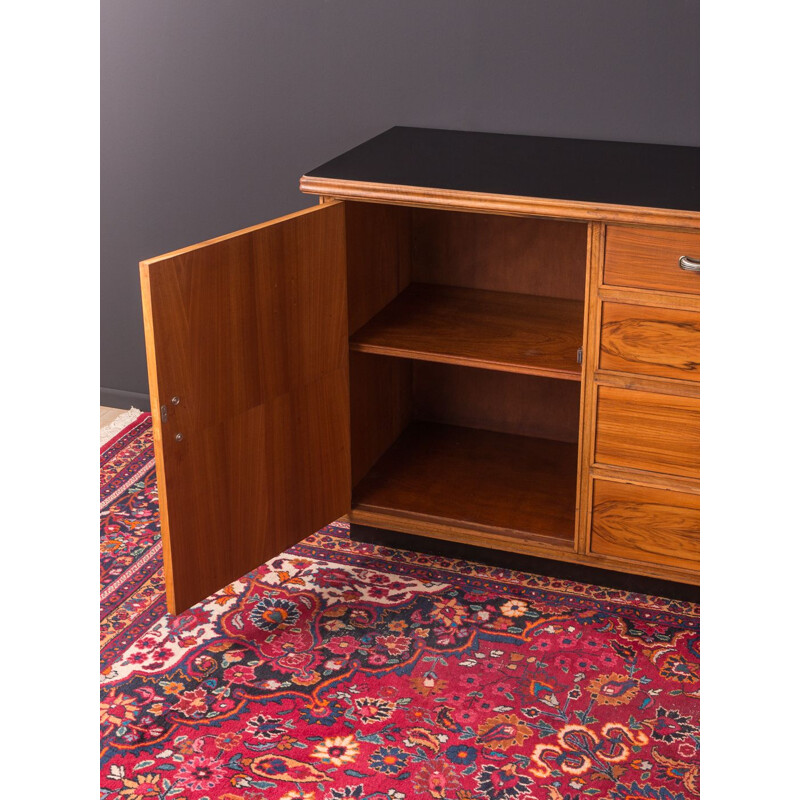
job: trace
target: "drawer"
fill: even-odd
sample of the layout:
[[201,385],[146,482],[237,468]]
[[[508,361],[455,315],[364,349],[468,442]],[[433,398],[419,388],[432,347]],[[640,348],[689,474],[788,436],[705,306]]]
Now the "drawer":
[[695,494],[625,484],[597,479],[594,484],[590,551],[594,554],[618,557],[651,563],[695,570],[699,568],[699,496]]
[[601,385],[598,390],[595,450],[595,463],[645,470],[657,473],[695,478],[699,477],[699,399]]
[[607,227],[605,248],[604,283],[608,285],[650,289],[698,294],[700,285],[699,272],[692,272],[681,269],[679,262],[682,256],[699,260],[700,236],[699,231],[672,231],[649,228],[628,227],[611,225]]
[[651,376],[699,381],[700,376],[700,329],[698,312],[607,302],[602,307],[599,368]]

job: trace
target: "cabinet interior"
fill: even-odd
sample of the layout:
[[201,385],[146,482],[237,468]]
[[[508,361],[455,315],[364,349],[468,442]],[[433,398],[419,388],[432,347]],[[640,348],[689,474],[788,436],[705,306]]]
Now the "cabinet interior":
[[577,350],[582,345],[588,229],[583,223],[348,202],[346,208],[349,318],[352,485],[351,521],[407,531],[409,521],[465,529],[496,538],[527,539],[573,549],[577,490],[581,373]]

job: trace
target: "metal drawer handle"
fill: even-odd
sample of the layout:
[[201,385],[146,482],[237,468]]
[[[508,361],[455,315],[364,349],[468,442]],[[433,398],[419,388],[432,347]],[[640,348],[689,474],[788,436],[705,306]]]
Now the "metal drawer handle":
[[700,261],[684,255],[679,258],[679,265],[682,270],[700,273]]

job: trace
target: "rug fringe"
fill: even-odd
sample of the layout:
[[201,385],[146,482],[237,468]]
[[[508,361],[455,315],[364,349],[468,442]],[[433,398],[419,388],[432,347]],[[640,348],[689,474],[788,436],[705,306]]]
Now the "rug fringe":
[[141,415],[142,411],[132,406],[129,410],[119,415],[112,422],[100,429],[100,445],[101,447],[127,426],[133,422]]

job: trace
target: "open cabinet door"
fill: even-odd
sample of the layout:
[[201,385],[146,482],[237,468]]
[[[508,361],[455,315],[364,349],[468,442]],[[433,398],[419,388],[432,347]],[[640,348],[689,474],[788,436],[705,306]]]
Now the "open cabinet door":
[[348,511],[350,499],[348,352],[344,204],[330,203],[149,260],[140,265],[168,607],[174,615],[201,600]]

